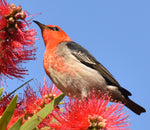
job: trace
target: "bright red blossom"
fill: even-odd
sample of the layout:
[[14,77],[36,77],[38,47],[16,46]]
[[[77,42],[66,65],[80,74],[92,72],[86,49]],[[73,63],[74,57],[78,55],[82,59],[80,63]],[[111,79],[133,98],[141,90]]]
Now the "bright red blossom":
[[1,116],[7,107],[11,100],[12,100],[13,96],[9,96],[6,92],[6,95],[4,95],[1,97],[0,98],[0,116]]
[[[37,92],[33,90],[30,86],[27,87],[24,93],[23,103],[22,107],[23,106],[25,110],[28,115],[32,115],[36,113],[40,110],[47,104],[51,102],[51,101],[62,93],[57,87],[53,84],[49,86],[47,81],[44,78],[44,85],[41,87],[39,87],[39,91]],[[38,93],[39,92],[41,93]]]
[[19,102],[16,107],[13,115],[7,127],[7,130],[20,118],[23,117],[24,119],[24,111],[23,111],[20,109],[21,105]]
[[55,124],[50,124],[50,127],[57,129],[68,130],[85,130],[90,129],[109,130],[113,130],[128,129],[129,123],[127,119],[129,115],[122,111],[124,106],[125,105],[123,105],[119,103],[114,103],[108,107],[107,106],[110,101],[111,98],[107,95],[101,95],[100,92],[98,96],[95,96],[95,94],[91,94],[87,99],[81,99],[81,101],[77,100],[79,99],[72,100],[74,99],[70,99],[70,102],[69,102],[64,105],[65,111],[63,112],[53,112],[54,117],[56,118],[58,122]]
[[[49,85],[47,81],[44,78],[44,85],[39,87],[39,91],[36,91],[34,90],[28,85],[25,90],[23,96],[19,96],[18,99],[20,100],[16,102],[18,102],[16,108],[12,117],[7,127],[8,130],[18,119],[22,117],[23,118],[23,122],[21,123],[25,123],[28,120],[35,114],[43,108],[46,104],[50,103],[53,99],[61,94],[61,92],[57,87],[52,84],[53,85]],[[12,96],[8,96],[7,93],[0,101],[0,116],[1,116],[7,107],[9,103],[13,97],[13,94]],[[52,113],[51,113],[37,126],[40,128],[47,126],[47,124],[49,124],[53,118]],[[54,108],[57,109],[59,108]]]
[[[10,95],[5,92],[5,96],[4,94],[0,99],[0,117],[1,117],[3,113],[9,104],[13,97],[13,95]],[[20,110],[20,102],[22,101],[18,102],[17,106],[16,107],[13,115],[11,119],[9,124],[8,125],[7,129],[11,127],[11,125],[15,123],[18,119],[24,115],[25,114],[21,111]]]
[[4,0],[5,1],[1,0],[0,1],[0,30],[4,28],[5,26],[6,28],[7,23],[7,19],[6,21],[5,16],[8,16],[11,12],[10,7],[9,9],[9,4],[6,4],[8,3]]
[[33,29],[29,29],[30,21],[31,20],[26,21],[25,19],[27,18],[27,12],[22,10],[21,6],[15,6],[15,4],[12,4],[10,5],[6,3],[6,0],[0,0],[0,64],[0,76],[5,75],[11,78],[12,77],[20,78],[24,77],[22,76],[24,73],[25,75],[27,70],[22,67],[21,64],[22,63],[28,60],[33,60],[35,59],[34,54],[36,50],[34,46],[35,40],[36,31]]
[[[54,84],[50,85],[48,83],[45,77],[44,81],[44,85],[41,87],[39,87],[39,91],[37,92],[33,90],[30,86],[27,87],[25,91],[23,100],[22,107],[24,110],[26,119],[24,120],[28,120],[29,119],[35,114],[39,111],[47,104],[51,102],[51,101],[62,93]],[[41,128],[45,126],[48,126],[46,125],[50,123],[53,118],[52,114],[50,113],[39,125],[38,127]]]
[[11,9],[9,8],[9,4],[6,4],[8,3],[4,0],[0,0],[0,15],[3,16],[7,16],[11,13]]
[[46,101],[46,99],[50,98],[49,99],[51,100],[55,98],[61,94],[63,93],[53,84],[52,83],[49,87],[47,80],[46,82],[46,76],[44,80],[45,81],[44,84],[43,88],[39,88],[40,93],[43,99]]

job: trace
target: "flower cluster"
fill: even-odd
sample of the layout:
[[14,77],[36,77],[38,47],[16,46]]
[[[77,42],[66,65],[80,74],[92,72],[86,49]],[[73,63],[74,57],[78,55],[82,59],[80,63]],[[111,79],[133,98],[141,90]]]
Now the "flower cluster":
[[124,112],[123,111],[123,107],[125,106],[119,103],[114,103],[111,105],[107,107],[108,103],[112,100],[111,99],[106,93],[106,95],[102,95],[100,92],[98,95],[95,95],[95,93],[93,93],[89,95],[87,99],[80,99],[82,100],[75,99],[75,100],[70,98],[70,100],[69,102],[64,104],[64,109],[66,110],[62,112],[58,111],[53,112],[54,117],[56,118],[58,122],[55,123],[57,124],[50,124],[50,127],[61,130],[86,130],[107,130],[128,129],[126,128],[130,125],[129,124],[127,119],[129,115]]
[[39,87],[39,91],[37,91],[41,93],[38,93],[31,88],[30,86],[26,87],[26,90],[24,91],[23,100],[22,106],[24,109],[25,114],[26,112],[26,117],[29,118],[35,114],[40,110],[47,104],[51,102],[51,101],[62,93],[57,87],[53,84],[49,86],[48,85],[46,81],[44,81],[44,83],[43,87]]
[[28,14],[26,11],[22,11],[22,7],[21,6],[17,6],[14,4],[9,5],[5,0],[0,0],[0,76],[5,75],[10,78],[13,77],[20,78],[24,77],[21,75],[26,74],[26,69],[23,68],[20,64],[28,60],[33,60],[35,59],[34,55],[35,55],[36,48],[34,46],[36,31],[33,29],[29,29],[30,21],[31,20],[26,21],[27,15]]
[[[24,89],[24,94],[18,98],[19,100],[17,104],[16,108],[10,122],[9,123],[7,128],[10,128],[18,119],[22,117],[23,119],[23,123],[24,123],[28,120],[35,114],[39,111],[47,104],[51,102],[51,101],[62,93],[55,85],[49,85],[47,81],[45,80],[44,79],[44,84],[41,88],[41,86],[37,87],[39,88],[39,91],[38,92],[33,90],[29,85],[27,85],[25,91]],[[1,116],[7,107],[7,106],[11,100],[13,96],[9,96],[6,94],[2,100],[0,102],[0,116]],[[53,118],[52,114],[51,113],[37,126],[40,128],[44,127],[46,123],[47,125]],[[56,109],[58,109],[57,107]]]
[[[108,94],[103,94],[99,92],[97,96],[94,91],[85,99],[81,99],[81,100],[69,98],[69,100],[65,103],[63,103],[63,106],[57,107],[56,106],[52,113],[48,114],[46,118],[42,120],[42,121],[37,127],[40,129],[45,127],[57,130],[75,130],[96,130],[120,130],[120,129],[124,130],[128,129],[129,123],[128,119],[129,115],[124,112],[123,109],[124,105],[119,103],[112,103],[112,104],[108,106],[109,102],[111,101],[111,97],[108,96]],[[10,128],[21,116],[23,119],[23,124],[39,111],[47,104],[51,102],[54,99],[61,94],[61,91],[54,86],[53,84],[49,86],[45,80],[44,84],[41,88],[40,86],[38,92],[33,90],[29,85],[27,86],[23,96],[19,98],[20,100],[18,103],[12,118],[10,122],[9,123],[7,128]],[[5,104],[8,104],[12,98],[12,97],[5,96],[9,98],[3,98],[3,102],[1,102],[0,117],[8,105]]]

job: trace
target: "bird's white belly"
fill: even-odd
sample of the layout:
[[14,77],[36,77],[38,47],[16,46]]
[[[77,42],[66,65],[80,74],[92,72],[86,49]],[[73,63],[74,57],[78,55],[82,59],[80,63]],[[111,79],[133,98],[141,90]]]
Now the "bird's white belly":
[[94,89],[96,90],[100,90],[104,92],[106,92],[106,83],[103,77],[95,70],[79,62],[74,62],[67,64],[68,66],[64,73],[61,72],[61,73],[50,67],[49,66],[49,71],[52,78],[51,78],[54,83],[61,91],[67,95],[79,97],[86,97],[88,93]]

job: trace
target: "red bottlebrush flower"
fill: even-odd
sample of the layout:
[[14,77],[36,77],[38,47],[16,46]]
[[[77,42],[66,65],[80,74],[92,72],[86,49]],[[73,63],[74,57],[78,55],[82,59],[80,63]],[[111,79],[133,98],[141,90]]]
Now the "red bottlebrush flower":
[[13,97],[14,96],[11,96],[7,95],[7,92],[5,96],[4,94],[4,96],[0,98],[0,116],[1,116],[9,104]]
[[108,95],[103,95],[99,93],[96,97],[94,93],[90,94],[87,99],[82,99],[79,101],[78,99],[74,99],[76,100],[70,98],[70,100],[69,102],[64,104],[65,111],[63,112],[53,112],[54,117],[59,121],[54,124],[50,124],[50,127],[55,129],[72,130],[88,130],[92,129],[105,130],[113,130],[128,129],[129,123],[127,119],[129,115],[126,114],[126,112],[122,112],[124,105],[123,105],[119,103],[114,103],[111,105],[107,107],[107,106],[111,99]]
[[[0,99],[0,117],[1,117],[3,113],[6,109],[10,102],[14,96],[12,95],[8,95],[5,91],[5,95],[3,95]],[[16,107],[13,115],[7,127],[8,130],[12,125],[13,124],[21,117],[24,115],[23,111],[20,111],[20,104],[19,101]]]
[[[44,84],[43,88],[40,88],[39,90],[42,97],[43,100],[44,98],[44,103],[47,104],[51,102],[51,100],[52,100],[61,94],[63,93],[53,84],[52,83],[49,87],[47,80],[46,82],[46,75],[44,79]],[[48,124],[52,121],[53,117],[52,113],[50,113],[38,126],[38,128],[43,128],[50,125]],[[59,111],[59,110],[56,106],[55,110]]]
[[24,117],[25,114],[23,110],[19,108],[21,108],[21,103],[18,103],[16,107],[13,115],[7,127],[7,130],[16,122],[19,118]]
[[10,15],[11,11],[8,4],[7,5],[6,1],[0,0],[0,30],[7,26],[7,20],[5,19],[5,15],[6,16]]
[[38,112],[41,108],[42,110],[42,105],[40,105],[44,103],[43,102],[39,95],[38,95],[36,91],[35,91],[29,86],[28,86],[25,91],[24,94],[23,98],[24,96],[23,103],[23,109],[24,109],[26,114],[31,115],[31,116]]
[[46,99],[48,99],[48,97],[51,101],[52,100],[61,94],[63,93],[53,84],[52,83],[49,87],[47,80],[46,82],[46,76],[44,79],[44,84],[42,88],[40,86],[39,90],[41,95],[43,99],[45,99],[45,102],[47,102]]
[[[48,85],[48,83],[44,78],[44,85],[41,87],[39,87],[39,92],[35,91],[28,85],[25,91],[24,90],[24,95],[18,97],[19,101],[18,100],[17,105],[13,115],[7,127],[8,130],[19,118],[23,117],[23,122],[21,123],[25,123],[28,120],[35,114],[43,108],[46,104],[50,103],[52,99],[53,99],[60,94],[61,94],[61,92],[57,87],[52,84],[53,85]],[[6,94],[0,101],[0,116],[1,116],[7,107],[9,103],[13,97],[14,96],[9,96]],[[37,126],[40,128],[47,126],[48,126],[49,122],[51,122],[53,118],[52,113],[51,113]],[[57,109],[58,111],[58,108],[55,108],[55,110]]]
[[26,111],[26,113],[32,115],[36,113],[40,110],[47,104],[51,102],[51,101],[62,93],[54,84],[50,85],[48,85],[48,81],[47,83],[46,79],[44,79],[44,85],[41,87],[39,87],[39,91],[37,91],[41,93],[36,93],[38,92],[34,91],[29,85],[26,89],[24,93],[23,105]]
[[26,21],[27,16],[27,12],[22,10],[21,6],[15,6],[15,4],[10,4],[12,5],[7,4],[6,0],[0,0],[0,64],[0,76],[5,75],[10,78],[14,77],[18,78],[22,78],[23,77],[22,75],[26,74],[27,69],[26,71],[20,64],[28,60],[34,60],[35,58],[35,54],[36,48],[34,47],[36,31],[33,29],[29,29],[30,21],[31,20]]
[[[39,111],[47,104],[51,102],[54,98],[58,96],[62,93],[56,86],[52,84],[53,85],[48,85],[48,83],[45,77],[44,81],[44,85],[41,87],[39,87],[39,91],[38,92],[40,93],[38,93],[32,89],[32,88],[28,86],[25,91],[22,107],[23,110],[24,108],[25,115],[25,119],[24,121],[28,120],[31,117]],[[52,114],[50,113],[39,125],[38,127],[41,128],[45,126],[48,126],[46,125],[50,123],[53,118]]]

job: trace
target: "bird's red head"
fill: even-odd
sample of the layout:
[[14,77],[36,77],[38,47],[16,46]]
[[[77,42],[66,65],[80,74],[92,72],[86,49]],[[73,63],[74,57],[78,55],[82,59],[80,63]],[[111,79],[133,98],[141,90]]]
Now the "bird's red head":
[[54,48],[55,47],[60,43],[64,41],[72,41],[68,35],[59,27],[54,25],[46,25],[39,23],[41,22],[34,21],[41,29],[44,42],[46,47],[50,48]]

